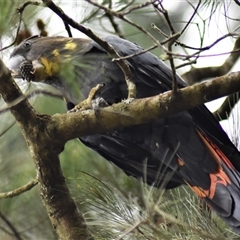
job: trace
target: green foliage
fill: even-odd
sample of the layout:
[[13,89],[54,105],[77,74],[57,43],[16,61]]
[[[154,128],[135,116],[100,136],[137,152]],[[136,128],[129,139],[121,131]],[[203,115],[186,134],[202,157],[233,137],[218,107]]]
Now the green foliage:
[[110,181],[106,182],[102,181],[91,175],[83,172],[79,172],[79,179],[70,181],[70,185],[76,200],[80,205],[80,209],[88,209],[84,215],[91,232],[95,239],[133,239],[147,239],[151,240],[160,239],[223,239],[238,239],[237,235],[225,230],[226,227],[218,217],[214,216],[204,203],[183,187],[178,189],[167,192],[146,185],[140,182],[135,182],[135,188],[139,189],[138,194],[128,193],[120,191]]
[[19,19],[17,15],[14,12],[18,5],[19,4],[15,1],[11,1],[11,0],[9,1],[0,1],[0,7],[1,11],[0,18],[0,36],[2,36],[6,34],[11,36],[11,31],[8,30],[10,30],[9,28],[10,26],[12,31],[13,30]]

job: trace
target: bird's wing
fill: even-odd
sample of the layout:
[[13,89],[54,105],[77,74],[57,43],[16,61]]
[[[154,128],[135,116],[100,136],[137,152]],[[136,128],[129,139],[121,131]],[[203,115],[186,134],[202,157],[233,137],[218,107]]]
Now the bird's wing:
[[[153,166],[151,170],[155,171],[154,178],[159,177],[161,183],[166,179],[162,171],[160,175],[157,175],[160,166],[164,166],[168,173],[172,173],[176,180],[181,179],[188,185],[201,197],[203,197],[214,210],[237,231],[240,232],[240,209],[238,206],[240,203],[240,176],[238,171],[240,170],[240,155],[219,124],[205,106],[199,106],[189,111],[185,111],[163,119],[159,119],[152,122],[147,125],[142,125],[133,127],[129,130],[135,129],[134,133],[126,130],[117,131],[110,135],[101,135],[101,141],[103,144],[96,146],[94,136],[89,139],[85,139],[88,145],[97,151],[107,159],[113,162],[131,175],[137,176],[142,175],[141,168],[145,158],[151,159],[146,165]],[[163,62],[159,60],[152,54],[147,52],[128,59],[129,64],[136,82],[145,83],[137,87],[138,96],[145,97],[164,92],[171,89],[172,83],[172,72]],[[130,42],[114,37],[105,38],[116,50],[121,56],[125,56],[137,53],[142,50],[139,46]],[[185,87],[186,83],[177,75],[177,81],[180,88]],[[162,154],[167,151],[172,156],[170,162]],[[137,166],[129,171],[129,166]],[[146,180],[150,183],[154,179],[150,178]],[[146,86],[150,86],[150,90],[145,89]],[[146,154],[141,154],[144,148]],[[155,145],[161,146],[159,148],[153,147]]]
[[[120,132],[115,132],[115,136],[111,134],[100,134],[83,137],[80,140],[87,146],[93,149],[106,159],[121,168],[128,175],[143,179],[146,182],[151,185],[168,189],[174,188],[184,184],[183,179],[177,174],[175,170],[168,166],[167,162],[170,163],[175,156],[170,152],[167,146],[163,144],[159,145],[154,144],[154,142],[150,143],[148,142],[148,136],[145,135],[144,130],[148,129],[150,125],[135,126]],[[138,132],[138,134],[129,135],[129,131],[134,132]],[[155,150],[160,147],[162,149]],[[157,154],[157,152],[161,154],[161,156]]]

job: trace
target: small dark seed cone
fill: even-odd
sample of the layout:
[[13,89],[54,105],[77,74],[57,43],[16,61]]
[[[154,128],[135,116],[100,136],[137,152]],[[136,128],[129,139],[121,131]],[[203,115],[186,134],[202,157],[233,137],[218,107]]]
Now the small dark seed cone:
[[32,63],[33,62],[27,61],[23,61],[20,65],[18,71],[19,69],[19,74],[21,75],[23,79],[27,80],[29,82],[34,80],[34,73],[33,75],[34,69]]

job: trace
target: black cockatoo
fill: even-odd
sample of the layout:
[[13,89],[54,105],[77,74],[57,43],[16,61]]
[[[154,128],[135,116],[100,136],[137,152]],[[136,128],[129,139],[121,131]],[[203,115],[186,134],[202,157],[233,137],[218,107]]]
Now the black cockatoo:
[[[240,231],[240,154],[211,113],[202,105],[191,110],[182,112],[165,118],[158,119],[149,123],[130,127],[110,133],[97,134],[80,138],[83,144],[96,151],[106,159],[119,167],[127,174],[139,178],[143,177],[149,185],[154,183],[157,187],[162,186],[168,189],[174,188],[182,184],[186,184],[198,195],[205,200],[208,205],[239,234]],[[40,37],[34,36],[24,41],[12,52],[9,65],[12,69],[23,77],[33,81],[47,83],[59,89],[67,102],[67,106],[71,108],[87,97],[90,90],[98,84],[105,84],[95,94],[94,99],[102,99],[109,105],[120,102],[128,96],[127,88],[123,73],[117,63],[112,61],[106,52],[95,41],[77,38],[53,37]],[[172,89],[172,72],[163,62],[149,52],[127,58],[137,89],[137,98],[143,98],[159,94]],[[110,36],[104,39],[115,48],[121,57],[141,52],[142,48],[132,42],[116,37]],[[186,87],[185,82],[177,75],[178,88]],[[40,67],[41,71],[36,71]]]

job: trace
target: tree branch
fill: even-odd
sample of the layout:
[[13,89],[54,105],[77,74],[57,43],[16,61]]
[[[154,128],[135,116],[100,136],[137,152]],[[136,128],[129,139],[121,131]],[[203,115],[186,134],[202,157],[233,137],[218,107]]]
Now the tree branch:
[[[48,132],[44,131],[52,117],[45,115],[40,115],[35,112],[26,99],[11,107],[11,112],[15,118],[21,129],[30,151],[31,156],[35,163],[41,198],[53,226],[61,239],[90,239],[90,235],[87,229],[87,227],[82,216],[79,212],[69,192],[60,165],[58,155],[61,151],[63,149],[64,143],[61,139],[50,138]],[[16,99],[22,97],[22,93],[19,88],[11,77],[10,71],[6,68],[0,59],[0,92],[5,102],[10,103]]]
[[191,109],[204,103],[226,95],[231,94],[240,90],[240,72],[235,72],[215,79],[211,81],[206,81],[178,90],[178,92],[173,95],[172,90],[156,96],[142,99],[136,99],[131,102],[125,101],[96,111],[92,110],[88,110],[76,113],[58,114],[52,116],[52,123],[47,126],[48,127],[47,132],[52,133],[55,138],[61,138],[65,141],[82,136],[105,132],[110,132],[119,129],[148,122],[158,118],[164,117],[186,110]]
[[6,224],[11,230],[13,232],[14,236],[17,240],[22,240],[22,239],[16,228],[14,226],[8,219],[4,214],[3,215],[1,211],[0,213],[0,217]]
[[213,78],[217,76],[221,76],[227,74],[231,69],[237,61],[240,55],[240,37],[238,38],[237,38],[231,53],[229,56],[221,66],[213,67],[197,68],[193,68],[189,71],[183,74],[182,76],[185,81],[189,84],[191,85],[198,82],[205,80],[209,78]]
[[[46,115],[39,115],[40,126],[44,124],[43,128],[45,133],[50,139],[52,145],[54,140],[60,147],[69,140],[83,136],[104,132],[109,132],[126,127],[140,124],[148,122],[158,118],[164,117],[186,110],[191,109],[202,104],[224,96],[230,94],[232,94],[240,90],[240,72],[234,72],[227,75],[216,78],[212,80],[199,83],[185,88],[179,89],[177,93],[173,95],[171,91],[155,96],[142,99],[136,99],[129,103],[129,101],[125,101],[111,106],[94,111],[95,110],[86,110],[86,111],[62,114],[56,114],[51,117]],[[27,111],[20,112],[22,108],[16,107],[26,102],[26,98],[22,97],[18,97],[22,101],[11,100],[17,104],[14,106],[10,101],[11,111],[17,108],[22,115]],[[3,85],[0,84],[0,92],[4,93],[8,88],[1,90]]]
[[7,198],[11,198],[19,195],[31,189],[35,186],[36,186],[38,182],[37,179],[35,179],[31,181],[25,185],[16,189],[12,191],[1,193],[0,194],[0,199]]
[[[182,76],[189,84],[193,84],[201,81],[208,78],[213,78],[217,76],[221,76],[228,73],[240,57],[240,36],[236,41],[233,48],[232,52],[222,65],[217,67],[196,68],[192,68],[189,72],[184,73]],[[234,94],[229,96],[228,96],[223,103],[219,108],[219,109],[214,112],[214,116],[219,120],[227,119],[231,112],[234,106],[237,102],[236,100],[238,95]]]

